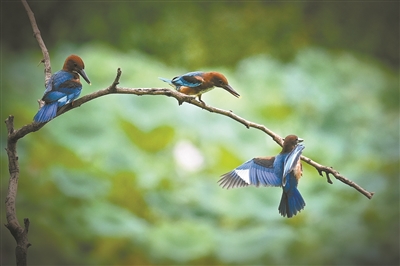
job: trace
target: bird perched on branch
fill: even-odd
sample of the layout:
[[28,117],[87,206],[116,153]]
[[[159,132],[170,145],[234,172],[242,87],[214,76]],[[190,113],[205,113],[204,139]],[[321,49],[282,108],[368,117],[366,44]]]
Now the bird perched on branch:
[[300,144],[303,140],[294,135],[288,135],[284,140],[282,150],[277,156],[267,157],[256,157],[246,162],[235,169],[221,176],[221,179],[217,182],[224,188],[228,188],[242,187],[250,185],[257,186],[269,186],[282,187],[283,191],[278,210],[281,215],[289,218],[295,215],[304,208],[305,202],[297,188],[299,180],[302,175],[302,168],[300,160],[301,153],[305,147]]
[[59,108],[71,102],[78,97],[79,97],[82,87],[80,80],[81,75],[89,85],[91,83],[84,70],[84,62],[78,55],[71,55],[66,58],[63,67],[63,69],[53,74],[47,83],[45,92],[41,100],[44,104],[35,116],[33,121],[40,123],[47,122],[55,117]]
[[198,71],[194,72],[190,72],[183,75],[174,77],[172,80],[159,77],[161,80],[169,84],[173,87],[178,91],[187,95],[192,95],[197,96],[200,102],[204,103],[201,99],[202,94],[211,90],[215,87],[219,87],[224,89],[236,97],[240,97],[240,95],[229,85],[226,77],[222,74],[218,72],[205,72]]

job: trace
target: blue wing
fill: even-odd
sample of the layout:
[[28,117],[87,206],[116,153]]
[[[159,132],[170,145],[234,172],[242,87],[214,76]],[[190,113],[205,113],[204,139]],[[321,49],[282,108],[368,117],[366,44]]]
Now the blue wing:
[[203,72],[197,71],[195,72],[190,72],[186,74],[179,76],[173,78],[171,82],[176,86],[178,87],[182,86],[191,87],[196,87],[201,85],[203,81],[203,80],[202,76]]
[[57,71],[51,78],[47,85],[44,95],[42,99],[47,104],[51,103],[58,102],[58,108],[66,104],[79,97],[82,88],[82,84],[78,81],[74,80],[74,74],[64,71]]
[[73,75],[73,74],[62,70],[53,74],[50,79],[46,85],[46,89],[44,93],[45,94],[51,91],[57,91],[63,83],[69,80],[72,80],[74,76]]
[[158,78],[161,80],[167,83],[173,87],[177,89],[178,89],[182,86],[189,87],[197,87],[201,85],[203,81],[202,74],[204,73],[200,71],[195,71],[197,72],[190,72],[183,75],[174,77],[173,80],[160,77]]
[[286,183],[286,177],[294,168],[297,164],[298,160],[299,160],[303,150],[304,150],[305,146],[298,144],[286,157],[284,163],[284,169],[282,178],[282,185],[285,185]]
[[34,117],[34,121],[39,122],[45,122],[49,121],[55,117],[59,108],[69,103],[78,97],[79,97],[82,88],[82,84],[74,78],[74,74],[64,71],[57,71],[51,78],[46,85],[46,89],[42,99],[46,103],[38,112]]
[[274,157],[269,157],[267,158],[255,158],[248,161],[241,165],[235,169],[221,176],[221,178],[218,182],[220,186],[227,189],[231,188],[248,186],[249,185],[253,185],[257,187],[261,185],[264,186],[281,186],[281,179],[275,175],[274,171],[273,164]]

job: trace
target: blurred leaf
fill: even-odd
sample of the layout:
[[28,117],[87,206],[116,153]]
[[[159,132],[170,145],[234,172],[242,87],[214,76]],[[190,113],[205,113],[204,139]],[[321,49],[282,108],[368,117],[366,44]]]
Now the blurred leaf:
[[149,152],[155,152],[163,150],[167,145],[171,143],[171,142],[174,137],[174,128],[168,125],[162,125],[158,126],[150,131],[142,131],[132,123],[124,119],[120,118],[120,125],[126,134],[129,139],[136,145],[140,148]]
[[184,262],[196,259],[208,254],[214,247],[212,239],[213,239],[211,228],[206,225],[188,221],[175,221],[173,222],[164,222],[162,223],[151,231],[150,240],[151,249],[154,251],[152,256],[161,261],[164,259],[168,259],[173,261]]
[[137,239],[137,241],[143,240],[147,233],[147,224],[146,222],[127,210],[118,206],[102,201],[96,201],[82,209],[82,211],[86,225],[95,235],[108,236]]
[[109,180],[105,180],[100,177],[95,177],[81,171],[65,171],[65,169],[56,168],[51,171],[51,174],[55,183],[56,183],[59,189],[67,196],[85,199],[93,199],[104,196],[110,189],[111,184]]

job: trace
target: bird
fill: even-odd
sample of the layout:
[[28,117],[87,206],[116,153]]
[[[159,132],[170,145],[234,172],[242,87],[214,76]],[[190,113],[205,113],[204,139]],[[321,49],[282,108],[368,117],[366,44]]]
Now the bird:
[[297,188],[299,180],[302,175],[302,169],[300,157],[305,146],[299,143],[304,141],[295,135],[287,135],[284,140],[281,152],[277,156],[257,157],[252,159],[244,163],[228,173],[223,174],[218,182],[222,188],[226,188],[245,187],[251,185],[258,187],[263,186],[282,187],[282,194],[278,210],[283,217],[291,218],[305,208],[305,202]]
[[198,98],[201,103],[205,104],[201,99],[202,94],[211,90],[215,87],[219,87],[224,89],[236,97],[240,97],[239,93],[238,93],[230,86],[226,77],[222,74],[218,72],[213,71],[209,72],[196,71],[177,76],[172,79],[168,79],[159,77],[159,79],[167,83],[173,87],[178,91],[187,95],[193,95]]
[[43,123],[52,120],[56,116],[58,109],[74,100],[80,95],[82,89],[82,85],[80,81],[80,75],[90,85],[91,83],[84,70],[84,61],[78,56],[73,54],[67,57],[61,70],[53,74],[46,84],[46,88],[43,96],[41,100],[44,104],[34,117],[34,121],[38,123]]

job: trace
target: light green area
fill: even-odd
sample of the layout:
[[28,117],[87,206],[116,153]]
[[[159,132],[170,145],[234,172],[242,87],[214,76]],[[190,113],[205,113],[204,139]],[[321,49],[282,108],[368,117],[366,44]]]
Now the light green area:
[[[350,187],[336,180],[332,186],[310,166],[305,165],[299,188],[307,204],[304,210],[292,219],[281,218],[277,210],[281,192],[279,188],[246,188],[225,190],[216,185],[219,176],[255,156],[278,154],[280,149],[267,135],[255,129],[248,129],[229,118],[206,111],[186,103],[180,106],[174,98],[159,96],[111,95],[94,100],[53,120],[38,132],[30,134],[18,142],[21,173],[17,202],[17,212],[20,222],[25,216],[31,219],[29,264],[98,265],[189,264],[219,265],[238,264],[298,265],[385,264],[397,263],[399,256],[399,123],[398,101],[398,77],[371,60],[361,59],[349,53],[333,53],[323,49],[309,48],[300,50],[291,63],[282,63],[267,55],[250,57],[229,68],[212,68],[224,73],[235,90],[242,94],[239,99],[218,88],[204,95],[203,100],[210,105],[232,111],[248,120],[264,125],[282,136],[296,134],[305,139],[305,155],[322,164],[333,167],[365,189],[376,193],[371,201]],[[118,67],[122,68],[121,87],[166,87],[157,77],[171,77],[192,69],[175,69],[135,51],[123,53],[99,44],[79,47],[67,45],[51,52],[53,70],[60,68],[66,55],[73,51],[83,58],[93,86],[83,85],[83,96],[112,84]],[[20,55],[3,54],[3,60],[10,63],[2,71],[2,119],[11,114],[15,115],[16,128],[29,123],[37,110],[36,100],[43,94],[43,67],[37,67],[37,56],[28,53]],[[2,256],[5,263],[14,263],[13,251],[15,243],[8,231],[2,227]],[[1,152],[2,194],[4,198],[8,182],[6,154]],[[1,123],[2,143],[5,143],[5,125]],[[5,224],[4,205],[0,216]]]

